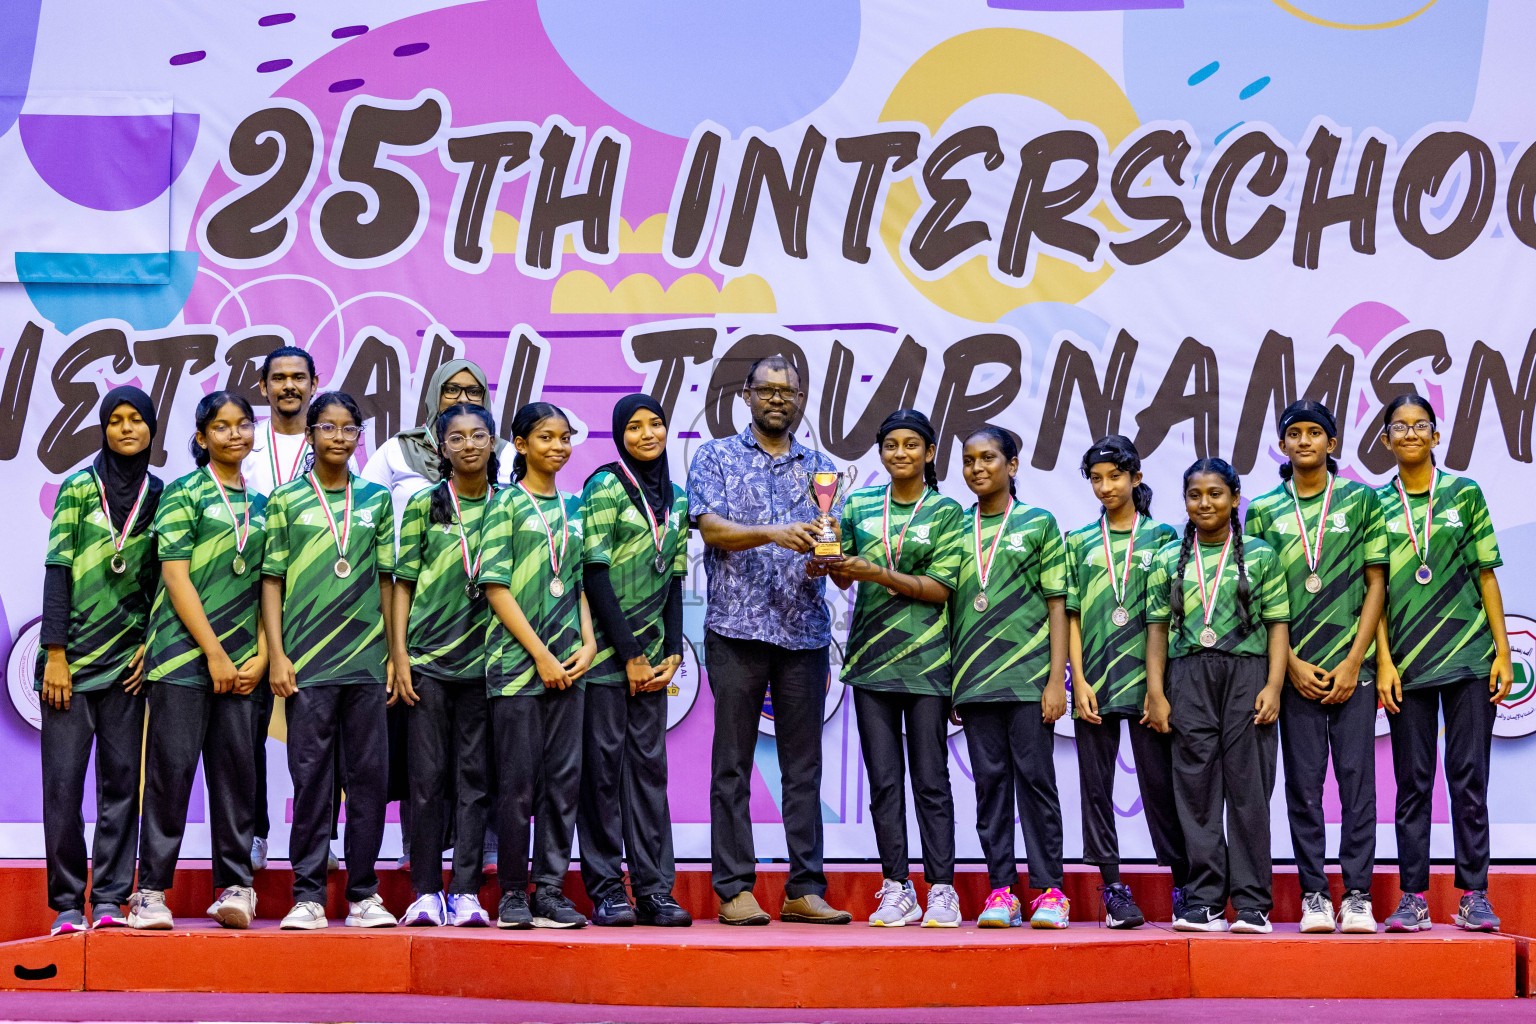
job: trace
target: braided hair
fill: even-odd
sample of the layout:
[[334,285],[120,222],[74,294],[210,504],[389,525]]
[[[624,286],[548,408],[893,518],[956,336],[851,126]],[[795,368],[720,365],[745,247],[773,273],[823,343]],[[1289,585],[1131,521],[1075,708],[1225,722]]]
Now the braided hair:
[[[1236,594],[1240,617],[1239,632],[1244,638],[1256,628],[1251,611],[1251,585],[1246,570],[1240,520],[1237,500],[1240,494],[1240,478],[1230,464],[1219,458],[1199,459],[1184,472],[1183,481],[1185,492],[1192,478],[1209,473],[1219,476],[1231,491],[1233,499],[1230,515],[1230,528],[1234,535],[1235,564],[1238,576]],[[1176,571],[1171,582],[1170,609],[1170,632],[1176,634],[1182,627],[1185,616],[1184,593],[1186,570],[1197,539],[1197,528],[1191,519],[1184,530]]]
[[[318,422],[320,415],[328,408],[339,405],[350,414],[355,425],[361,429],[364,424],[364,418],[360,408],[354,398],[345,392],[337,391],[329,391],[317,396],[311,403],[306,416],[306,432],[311,431]],[[311,440],[305,462],[305,473],[312,472],[315,460],[315,448]]]
[[[988,437],[995,443],[1007,463],[1016,459],[1018,455],[1018,444],[1011,432],[993,424],[986,424],[968,433],[961,444],[966,445],[978,437]],[[1010,474],[1008,483],[1009,495],[1017,498],[1015,477]]]
[[[1127,437],[1117,434],[1104,437],[1093,443],[1084,456],[1079,470],[1084,478],[1089,480],[1091,466],[1102,463],[1112,464],[1120,471],[1130,475],[1141,473],[1141,460],[1133,442]],[[1134,486],[1132,493],[1132,503],[1137,512],[1150,518],[1152,493],[1150,486],[1143,482]]]
[[209,425],[218,415],[226,404],[233,404],[250,420],[254,419],[253,409],[248,400],[239,393],[228,390],[220,390],[203,397],[196,406],[195,417],[196,430],[189,443],[189,451],[199,469],[206,466],[211,462],[210,450],[198,443],[197,434],[205,433]]
[[[437,416],[432,436],[438,438],[445,438],[449,423],[456,417],[463,415],[474,416],[482,422],[491,436],[486,469],[489,493],[494,493],[499,473],[499,462],[495,447],[496,428],[494,418],[490,411],[480,405],[462,402],[451,406]],[[449,492],[453,467],[445,445],[439,451],[439,483],[433,487],[430,500],[429,521],[434,524],[448,524],[454,521],[452,499]]]
[[[1382,422],[1382,432],[1389,435],[1389,430],[1393,417],[1398,409],[1406,405],[1413,405],[1422,409],[1434,432],[1438,429],[1435,411],[1430,407],[1428,401],[1414,391],[1410,391],[1399,395],[1388,402],[1384,408]],[[1432,449],[1429,453],[1431,465],[1437,465]]]
[[[519,438],[526,440],[538,424],[547,418],[556,418],[565,422],[569,428],[569,419],[561,408],[553,404],[545,402],[534,402],[522,406],[515,415],[512,424],[512,434],[514,439]],[[526,475],[527,467],[526,456],[520,452],[515,455],[513,463],[512,477],[514,481],[520,481]]]

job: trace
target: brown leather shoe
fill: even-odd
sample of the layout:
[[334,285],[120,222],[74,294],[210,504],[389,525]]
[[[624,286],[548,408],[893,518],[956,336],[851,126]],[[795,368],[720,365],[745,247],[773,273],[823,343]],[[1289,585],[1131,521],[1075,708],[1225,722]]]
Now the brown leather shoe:
[[819,924],[842,925],[850,924],[853,918],[850,912],[833,909],[820,895],[810,894],[796,899],[786,899],[781,910],[781,921]]
[[767,925],[771,920],[769,915],[760,906],[750,890],[745,890],[721,904],[718,916],[720,923],[727,925]]

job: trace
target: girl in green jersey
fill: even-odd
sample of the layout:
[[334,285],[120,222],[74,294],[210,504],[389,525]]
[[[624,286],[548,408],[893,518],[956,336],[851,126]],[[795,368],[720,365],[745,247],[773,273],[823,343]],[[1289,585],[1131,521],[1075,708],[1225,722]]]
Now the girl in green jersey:
[[40,693],[44,831],[49,905],[57,914],[52,933],[79,931],[86,927],[87,856],[82,809],[86,771],[94,745],[96,755],[97,819],[90,861],[92,919],[98,928],[125,924],[121,909],[132,891],[138,830],[138,785],[145,702],[141,692],[146,627],[158,569],[152,523],[164,485],[149,470],[157,416],[148,394],[128,385],[109,391],[100,405],[101,449],[91,466],[66,478],[55,499],[45,564],[44,601],[35,678]]
[[197,406],[191,450],[198,468],[167,488],[156,519],[163,584],[152,609],[147,658],[149,715],[146,742],[138,891],[131,901],[129,922],[132,927],[164,929],[174,925],[164,892],[172,887],[198,762],[202,761],[209,797],[213,884],[220,895],[207,913],[229,928],[248,928],[256,910],[250,854],[255,822],[254,690],[266,674],[267,656],[259,604],[265,498],[249,491],[240,468],[254,437],[254,414],[247,400],[235,392],[221,391],[204,397]]
[[[504,928],[574,928],[588,923],[562,892],[571,856],[580,785],[585,674],[597,653],[590,611],[582,589],[583,533],[580,497],[559,491],[555,477],[571,456],[571,426],[563,410],[546,402],[520,408],[511,425],[514,445],[513,486],[500,491],[486,516],[485,555],[480,574],[493,616],[488,637],[487,678],[494,754],[499,783],[500,901],[497,924]],[[532,880],[536,886],[531,901],[528,894],[530,819],[534,819]]]
[[[843,560],[831,564],[831,578],[843,589],[858,583],[842,679],[852,687],[861,746],[870,785],[870,808],[884,874],[878,907],[868,920],[875,926],[900,926],[920,920],[927,927],[959,927],[961,916],[954,886],[954,808],[949,776],[947,733],[952,679],[947,604],[957,582],[962,558],[961,506],[939,493],[934,467],[935,435],[927,416],[913,410],[898,410],[886,419],[877,433],[877,447],[890,479],[886,485],[856,489],[844,501],[842,527]],[[929,895],[926,913],[908,877],[905,761],[909,764]]]
[[1439,441],[1435,414],[1426,400],[1411,392],[1391,400],[1384,411],[1382,436],[1397,461],[1397,475],[1377,490],[1388,529],[1387,613],[1377,631],[1377,694],[1389,717],[1397,798],[1395,815],[1402,898],[1386,922],[1387,931],[1415,931],[1431,927],[1425,894],[1429,880],[1431,810],[1439,717],[1444,717],[1445,774],[1449,785],[1457,887],[1464,890],[1453,923],[1468,930],[1494,931],[1501,927],[1486,894],[1490,849],[1487,795],[1492,733],[1498,705],[1510,692],[1514,678],[1501,594],[1495,571],[1502,561],[1484,496],[1475,481],[1438,471],[1432,454]]
[[1154,729],[1173,732],[1174,793],[1191,869],[1184,910],[1174,923],[1175,930],[1226,931],[1225,908],[1229,898],[1238,916],[1232,931],[1269,933],[1272,899],[1269,806],[1276,768],[1276,723],[1287,660],[1289,607],[1284,576],[1273,549],[1261,539],[1242,538],[1238,510],[1241,480],[1223,459],[1199,459],[1184,474],[1183,494],[1189,520],[1181,543],[1170,543],[1160,552],[1150,585],[1147,716]]
[[[415,899],[401,920],[406,925],[489,926],[489,919],[479,901],[484,838],[491,801],[487,749],[488,710],[485,686],[485,628],[489,610],[478,581],[484,543],[484,517],[492,499],[497,470],[494,418],[481,404],[458,403],[438,414],[431,436],[441,440],[440,482],[410,498],[402,518],[393,594],[395,630],[391,655],[405,708],[409,773],[408,847],[419,853],[409,864]],[[441,860],[430,852],[441,848],[450,823],[455,837],[452,880],[445,898]]]

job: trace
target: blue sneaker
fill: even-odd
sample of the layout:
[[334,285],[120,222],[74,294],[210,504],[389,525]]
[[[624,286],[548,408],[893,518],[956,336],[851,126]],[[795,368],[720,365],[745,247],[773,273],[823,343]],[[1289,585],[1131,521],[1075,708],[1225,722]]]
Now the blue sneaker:
[[1422,894],[1412,893],[1403,893],[1397,908],[1385,921],[1385,931],[1390,932],[1414,932],[1422,930],[1429,930],[1433,927],[1427,903]]
[[1467,890],[1461,898],[1454,920],[1456,926],[1469,931],[1498,932],[1502,923],[1492,909],[1486,890]]
[[1068,927],[1069,907],[1069,900],[1059,888],[1051,887],[1032,902],[1031,927],[1037,929],[1064,929]]
[[1006,928],[1023,926],[1021,901],[1007,887],[993,890],[988,896],[982,912],[978,918],[978,928]]

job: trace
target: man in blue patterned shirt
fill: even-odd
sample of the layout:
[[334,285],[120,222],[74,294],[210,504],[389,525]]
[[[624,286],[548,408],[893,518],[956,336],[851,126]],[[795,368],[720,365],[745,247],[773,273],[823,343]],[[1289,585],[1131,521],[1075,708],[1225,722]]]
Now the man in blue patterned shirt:
[[739,435],[706,442],[695,455],[689,471],[689,513],[704,542],[708,597],[705,645],[706,668],[715,706],[711,796],[713,886],[721,901],[719,921],[735,925],[766,924],[770,919],[754,898],[755,858],[749,802],[758,720],[770,684],[782,788],[782,812],[790,864],[781,920],[834,924],[850,923],[851,915],[826,904],[820,791],[822,768],[821,731],[829,666],[830,624],[823,578],[808,578],[805,565],[819,533],[809,487],[811,473],[836,470],[825,456],[804,447],[792,436],[804,397],[796,369],[780,355],[756,361],[748,371],[742,394],[753,420]]

